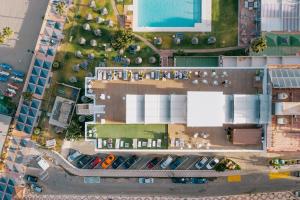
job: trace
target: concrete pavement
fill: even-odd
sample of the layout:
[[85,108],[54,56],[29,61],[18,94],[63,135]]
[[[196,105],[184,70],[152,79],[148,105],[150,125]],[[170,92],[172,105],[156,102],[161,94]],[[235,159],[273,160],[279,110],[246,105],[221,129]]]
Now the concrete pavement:
[[26,72],[28,70],[32,56],[33,55],[31,51],[33,51],[40,31],[43,19],[49,0],[0,0],[0,29],[2,30],[3,27],[7,26],[11,27],[14,32],[14,36],[2,45],[0,45],[0,63],[3,62],[10,64],[16,69]]
[[191,198],[211,196],[222,196],[244,194],[248,194],[255,195],[256,193],[267,192],[276,192],[289,190],[291,191],[300,190],[300,179],[290,178],[292,177],[281,179],[270,179],[268,175],[251,175],[241,176],[240,182],[228,182],[227,176],[215,179],[204,185],[184,184],[175,184],[171,182],[171,179],[166,179],[154,178],[154,184],[138,184],[137,178],[127,178],[129,179],[121,178],[116,179],[114,178],[101,178],[101,183],[89,184],[85,184],[83,177],[69,175],[59,168],[55,167],[51,167],[48,171],[49,177],[46,181],[41,183],[44,189],[43,195],[71,195],[78,196],[82,195],[91,196],[95,195],[102,196],[119,196],[117,195],[126,196],[145,196],[153,198],[153,197],[166,196],[179,198],[180,197]]

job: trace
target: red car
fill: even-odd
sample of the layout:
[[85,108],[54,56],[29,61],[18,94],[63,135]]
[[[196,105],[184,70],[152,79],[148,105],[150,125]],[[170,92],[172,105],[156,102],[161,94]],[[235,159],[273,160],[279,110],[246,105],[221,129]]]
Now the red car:
[[154,158],[150,161],[148,162],[146,166],[147,166],[148,169],[151,169],[160,162],[161,159],[157,157]]
[[96,157],[90,164],[88,168],[93,169],[100,163],[101,163],[101,158],[100,157]]

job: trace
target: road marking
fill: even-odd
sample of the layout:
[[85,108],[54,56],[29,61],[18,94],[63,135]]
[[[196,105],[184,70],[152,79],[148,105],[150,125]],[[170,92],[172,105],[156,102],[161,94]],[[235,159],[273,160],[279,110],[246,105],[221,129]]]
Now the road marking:
[[241,182],[241,176],[239,175],[231,175],[233,176],[228,176],[227,179],[228,182]]
[[269,173],[269,178],[270,180],[277,179],[285,179],[289,177],[290,176],[290,172],[272,172],[274,173]]

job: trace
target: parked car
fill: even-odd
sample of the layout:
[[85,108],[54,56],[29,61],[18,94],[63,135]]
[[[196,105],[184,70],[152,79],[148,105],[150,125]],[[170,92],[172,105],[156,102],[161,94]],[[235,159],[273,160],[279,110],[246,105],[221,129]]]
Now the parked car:
[[79,159],[76,164],[76,165],[78,168],[82,168],[90,162],[93,158],[93,157],[89,155],[85,155]]
[[38,181],[38,177],[30,175],[25,175],[24,177],[27,182],[32,183],[36,183]]
[[205,164],[208,160],[208,158],[206,157],[202,157],[195,165],[196,168],[200,170],[201,169],[205,166]]
[[94,169],[100,162],[101,164],[101,158],[97,156],[89,165],[87,168],[90,169]]
[[12,66],[8,64],[4,63],[0,63],[0,67],[4,70],[8,70],[8,71],[12,70]]
[[123,165],[125,169],[131,168],[130,167],[137,161],[138,157],[135,155],[132,156],[126,161],[125,162]]
[[210,170],[210,169],[214,169],[219,162],[219,159],[218,158],[214,158],[210,161],[209,162],[206,166],[206,168]]
[[148,169],[151,169],[160,162],[161,159],[158,157],[156,157],[154,158],[147,163],[146,166]]
[[300,171],[295,171],[291,173],[293,175],[291,176],[300,177]]
[[174,159],[170,156],[168,156],[166,160],[162,162],[160,166],[161,166],[162,169],[166,169],[171,163],[173,160]]
[[82,155],[79,151],[76,151],[72,153],[67,157],[67,160],[70,162],[72,162],[78,158]]
[[113,162],[115,159],[115,155],[111,154],[109,154],[105,159],[101,166],[103,169],[107,169]]
[[177,157],[172,163],[171,161],[170,168],[173,170],[175,170],[178,166],[182,164],[184,160],[184,157]]
[[21,71],[16,70],[12,70],[12,74],[15,76],[23,78],[25,75],[25,73]]
[[0,81],[3,82],[7,82],[8,81],[8,77],[4,76],[1,76],[0,74]]
[[43,190],[41,186],[35,183],[32,183],[30,187],[33,191],[37,193],[41,193]]
[[191,178],[191,183],[194,184],[204,184],[208,182],[209,181],[205,178]]
[[125,160],[124,157],[120,156],[118,156],[116,160],[112,163],[112,167],[113,169],[117,169]]
[[154,179],[152,178],[139,178],[138,180],[140,184],[153,184],[154,183]]
[[191,182],[191,179],[189,178],[172,178],[172,182],[175,183],[187,184],[187,183]]

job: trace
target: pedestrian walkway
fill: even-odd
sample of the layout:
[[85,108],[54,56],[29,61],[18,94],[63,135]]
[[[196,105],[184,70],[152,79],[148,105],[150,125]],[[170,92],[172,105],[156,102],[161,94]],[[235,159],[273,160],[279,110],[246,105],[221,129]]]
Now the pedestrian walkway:
[[262,193],[252,194],[235,195],[225,196],[202,197],[198,197],[164,196],[154,196],[124,195],[74,195],[47,195],[39,194],[27,193],[24,200],[84,200],[140,200],[272,200],[276,199],[281,200],[296,200],[295,195],[289,191],[283,192]]

